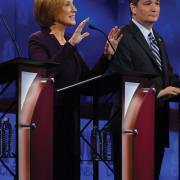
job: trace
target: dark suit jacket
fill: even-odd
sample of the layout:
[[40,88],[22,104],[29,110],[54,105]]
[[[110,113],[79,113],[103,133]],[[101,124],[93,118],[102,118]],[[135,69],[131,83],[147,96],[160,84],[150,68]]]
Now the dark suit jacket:
[[153,31],[156,39],[158,43],[160,51],[163,68],[162,72],[158,67],[157,63],[153,54],[152,53],[150,48],[143,35],[136,25],[131,21],[130,21],[128,25],[124,26],[122,30],[123,36],[122,40],[120,42],[114,59],[108,71],[111,73],[115,73],[125,71],[134,71],[138,72],[154,74],[158,74],[158,77],[151,79],[150,82],[155,85],[157,92],[157,93],[162,89],[165,87],[170,85],[175,86],[179,86],[180,82],[177,76],[173,73],[171,65],[170,66],[169,61],[165,45],[162,37],[154,31]]
[[[154,84],[158,94],[159,91],[167,86],[180,86],[180,82],[177,75],[173,74],[172,68],[169,61],[164,42],[161,36],[157,34],[157,33],[153,31],[159,47],[162,61],[163,71],[160,70],[148,44],[143,35],[137,26],[131,21],[127,25],[122,28],[123,37],[119,44],[114,58],[107,72],[108,74],[122,72],[122,71],[139,72],[153,74],[157,74],[158,76],[154,78],[149,79],[150,83]],[[156,110],[156,133],[157,141],[164,145],[168,145],[168,122],[169,124],[168,117],[168,111],[167,104],[158,104]],[[162,109],[165,110],[162,114]]]

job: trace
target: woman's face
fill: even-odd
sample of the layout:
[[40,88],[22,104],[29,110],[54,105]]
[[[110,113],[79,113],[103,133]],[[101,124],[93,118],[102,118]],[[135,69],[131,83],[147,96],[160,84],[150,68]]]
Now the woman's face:
[[57,23],[62,24],[66,26],[75,25],[76,23],[76,22],[75,18],[77,10],[74,5],[73,2],[73,0],[64,0],[64,2],[62,6],[58,12],[57,13],[56,19],[55,17]]

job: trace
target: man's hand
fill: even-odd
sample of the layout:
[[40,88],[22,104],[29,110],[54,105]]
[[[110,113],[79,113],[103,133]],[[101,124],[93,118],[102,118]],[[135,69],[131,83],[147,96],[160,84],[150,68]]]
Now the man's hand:
[[157,97],[160,98],[161,97],[165,97],[171,95],[175,96],[176,95],[180,94],[180,88],[169,86],[163,89],[159,92]]

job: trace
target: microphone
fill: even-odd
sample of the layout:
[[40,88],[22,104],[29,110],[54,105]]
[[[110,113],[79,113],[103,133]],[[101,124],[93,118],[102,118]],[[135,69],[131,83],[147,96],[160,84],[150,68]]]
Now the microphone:
[[10,29],[7,22],[6,18],[2,15],[0,15],[0,20],[1,18],[2,24],[3,24],[5,29],[9,35],[10,39],[11,39],[15,46],[15,48],[19,57],[22,57],[22,54],[20,49],[16,41],[15,37],[10,30]]
[[90,29],[98,31],[102,34],[103,34],[103,35],[110,45],[114,52],[115,54],[116,51],[113,46],[105,32],[98,28],[92,25],[88,25],[88,26]]

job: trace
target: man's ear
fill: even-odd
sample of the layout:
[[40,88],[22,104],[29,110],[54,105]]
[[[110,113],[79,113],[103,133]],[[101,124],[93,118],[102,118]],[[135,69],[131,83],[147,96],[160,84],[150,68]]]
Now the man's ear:
[[136,11],[137,7],[132,3],[130,3],[130,10],[133,16],[137,15],[136,14]]

